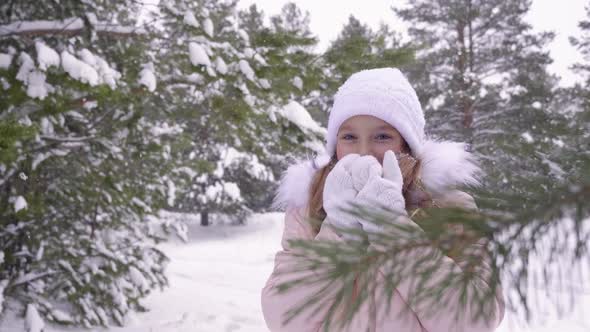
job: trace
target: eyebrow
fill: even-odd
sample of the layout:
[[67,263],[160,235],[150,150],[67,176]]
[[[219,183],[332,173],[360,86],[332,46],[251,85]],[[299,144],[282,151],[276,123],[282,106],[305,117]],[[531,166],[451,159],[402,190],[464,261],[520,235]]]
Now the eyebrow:
[[[385,130],[396,131],[394,130],[396,129],[389,125],[382,125],[380,126],[375,128],[375,130]],[[349,130],[355,130],[349,125],[344,125],[339,129],[340,131]]]
[[377,128],[375,129],[380,130],[394,130],[394,128],[392,126],[388,125],[382,125]]

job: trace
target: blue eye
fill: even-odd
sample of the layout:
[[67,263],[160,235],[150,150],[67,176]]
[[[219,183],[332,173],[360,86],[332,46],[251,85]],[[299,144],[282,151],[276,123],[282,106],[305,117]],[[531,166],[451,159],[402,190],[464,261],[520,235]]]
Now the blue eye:
[[390,135],[386,134],[378,134],[376,137],[377,140],[387,140],[393,138]]
[[345,134],[340,137],[345,140],[350,140],[355,139],[355,136],[351,134]]

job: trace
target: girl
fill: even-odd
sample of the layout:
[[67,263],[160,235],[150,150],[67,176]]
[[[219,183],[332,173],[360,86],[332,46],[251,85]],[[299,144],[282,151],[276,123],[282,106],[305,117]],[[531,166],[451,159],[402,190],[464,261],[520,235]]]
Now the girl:
[[[326,154],[289,167],[278,190],[275,205],[287,208],[281,249],[276,255],[274,269],[262,291],[262,309],[266,323],[271,331],[323,331],[327,309],[314,315],[304,311],[284,325],[285,313],[297,303],[318,291],[315,287],[299,287],[284,293],[276,292],[275,286],[292,279],[289,275],[281,273],[293,267],[297,258],[287,241],[297,239],[345,241],[350,234],[337,229],[352,228],[374,234],[385,231],[376,225],[342,212],[342,208],[351,203],[367,205],[377,204],[399,212],[404,222],[412,223],[413,212],[422,207],[461,207],[467,209],[476,209],[473,197],[455,188],[464,185],[478,185],[475,177],[479,171],[470,153],[464,150],[463,144],[450,142],[437,142],[426,140],[424,133],[425,120],[421,106],[414,90],[400,71],[392,67],[361,71],[351,76],[337,92],[328,122]],[[470,307],[458,320],[451,306],[439,308],[432,315],[427,309],[416,305],[411,301],[410,290],[411,280],[401,280],[394,291],[389,310],[375,310],[375,297],[365,300],[349,326],[351,331],[426,331],[430,332],[467,331],[494,331],[504,316],[504,304],[501,290],[497,288],[492,311],[487,320],[471,320]],[[459,259],[443,256],[442,264],[449,268],[464,268]],[[323,220],[319,226],[309,223],[314,220]],[[490,271],[483,268],[476,271],[483,274]],[[489,287],[483,281],[477,287]],[[482,254],[482,268],[487,266]],[[402,318],[400,312],[409,313]],[[382,288],[376,292],[388,292]],[[313,271],[308,275],[313,278]]]

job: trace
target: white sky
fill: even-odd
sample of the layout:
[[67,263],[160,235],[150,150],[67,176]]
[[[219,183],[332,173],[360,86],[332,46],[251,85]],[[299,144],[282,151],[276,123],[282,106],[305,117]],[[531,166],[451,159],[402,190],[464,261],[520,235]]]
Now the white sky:
[[[301,8],[310,12],[312,32],[320,37],[320,48],[324,49],[330,41],[335,39],[351,13],[362,22],[376,28],[382,20],[398,30],[403,29],[403,25],[390,8],[394,5],[405,5],[405,0],[266,0],[240,0],[239,7],[247,7],[254,3],[265,12],[266,16],[278,13],[283,5],[288,2],[295,2]],[[567,69],[573,63],[582,59],[579,53],[569,45],[568,36],[580,34],[576,24],[585,16],[584,5],[590,4],[589,0],[533,0],[532,8],[527,18],[536,31],[543,31],[552,30],[558,35],[550,45],[550,49],[554,62],[549,68],[552,72],[562,76],[562,85],[571,85],[576,80],[576,76]]]

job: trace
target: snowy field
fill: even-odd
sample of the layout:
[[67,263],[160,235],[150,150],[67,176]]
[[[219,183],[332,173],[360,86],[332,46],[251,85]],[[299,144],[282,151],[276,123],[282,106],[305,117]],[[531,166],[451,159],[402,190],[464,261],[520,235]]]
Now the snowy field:
[[[55,332],[59,331],[74,332],[90,331],[101,332],[165,332],[169,331],[188,332],[242,332],[267,331],[262,315],[260,304],[260,291],[273,267],[274,254],[280,247],[280,240],[282,232],[283,215],[279,212],[252,216],[246,226],[219,225],[205,228],[197,225],[195,219],[189,231],[189,243],[175,242],[163,244],[162,248],[171,259],[168,271],[170,286],[162,292],[156,290],[144,303],[150,308],[149,312],[131,315],[125,328],[114,327],[89,330],[51,326],[46,327],[45,332]],[[534,327],[524,328],[515,326],[513,317],[508,313],[498,331],[538,332],[561,331],[575,332],[590,331],[590,318],[584,316],[584,311],[590,312],[590,294],[586,294],[582,305],[577,308],[576,312],[560,320],[549,317],[544,323]],[[0,332],[17,332],[24,331],[23,321],[9,309],[7,314],[0,319]]]

